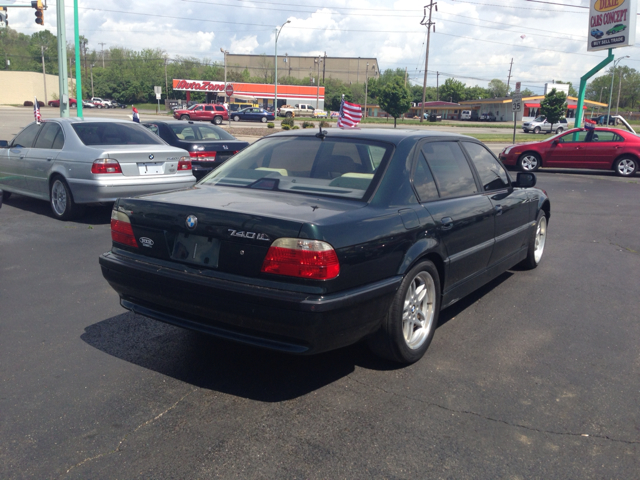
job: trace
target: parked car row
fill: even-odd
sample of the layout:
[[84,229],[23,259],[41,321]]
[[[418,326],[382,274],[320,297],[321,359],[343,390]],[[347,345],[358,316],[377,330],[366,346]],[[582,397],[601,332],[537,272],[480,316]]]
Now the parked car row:
[[122,104],[116,101],[112,100],[104,99],[97,97],[92,97],[88,102],[93,104],[94,107],[99,108],[120,108],[124,109],[128,106],[126,104]]
[[547,121],[546,116],[541,115],[531,120],[522,124],[523,133],[532,133],[536,134],[541,133],[554,133],[558,134],[568,129],[567,118],[562,118],[557,122],[552,124]]

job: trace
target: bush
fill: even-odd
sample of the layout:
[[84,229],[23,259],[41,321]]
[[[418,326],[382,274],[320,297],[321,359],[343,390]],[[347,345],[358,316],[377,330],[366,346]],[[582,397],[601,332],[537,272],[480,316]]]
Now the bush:
[[290,127],[293,127],[295,123],[293,117],[288,117],[284,119],[283,119],[281,123],[281,125],[284,127],[286,125]]
[[33,106],[33,102],[29,101],[25,101],[23,104],[23,106],[27,107],[31,107]]
[[299,126],[295,125],[296,126],[291,127],[292,130],[299,129]]
[[289,130],[292,128],[289,125],[285,124],[283,124],[282,127],[283,130]]
[[332,124],[328,122],[324,120],[323,119],[320,123],[320,127],[323,128],[332,126],[330,125]]
[[273,129],[275,126],[276,125],[272,122],[270,122],[267,124],[267,128]]
[[309,128],[314,128],[315,126],[314,122],[304,121],[302,125],[303,130],[304,129]]

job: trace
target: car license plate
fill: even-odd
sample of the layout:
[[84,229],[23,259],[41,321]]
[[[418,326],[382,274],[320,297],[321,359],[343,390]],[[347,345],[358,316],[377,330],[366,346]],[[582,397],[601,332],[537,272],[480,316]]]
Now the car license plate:
[[139,171],[140,175],[164,174],[164,162],[156,162],[152,163],[138,163]]
[[172,259],[210,267],[217,268],[220,248],[220,241],[214,238],[180,233],[176,239],[171,257]]

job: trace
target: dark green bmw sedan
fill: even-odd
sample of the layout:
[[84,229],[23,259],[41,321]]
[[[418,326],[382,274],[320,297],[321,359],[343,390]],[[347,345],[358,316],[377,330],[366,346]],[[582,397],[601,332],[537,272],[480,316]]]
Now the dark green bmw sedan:
[[262,138],[188,189],[117,200],[111,213],[112,249],[99,258],[104,277],[119,294],[122,307],[154,319],[239,342],[297,354],[318,353],[366,340],[375,353],[399,363],[411,363],[421,359],[433,338],[440,310],[449,306],[516,264],[535,269],[544,251],[551,204],[545,192],[535,187],[535,174],[521,172],[513,182],[505,168],[481,142],[465,136],[424,131],[380,129],[351,130],[332,129],[321,131],[286,132]]

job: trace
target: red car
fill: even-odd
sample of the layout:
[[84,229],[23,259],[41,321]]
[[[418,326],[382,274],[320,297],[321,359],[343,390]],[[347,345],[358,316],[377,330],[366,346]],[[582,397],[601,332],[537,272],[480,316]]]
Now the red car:
[[[51,107],[59,107],[60,105],[60,100],[58,99],[54,100],[52,100],[48,102],[48,106]],[[75,99],[71,98],[69,100],[70,107],[77,107],[77,102]]]
[[638,170],[640,155],[640,136],[630,132],[611,128],[597,128],[593,129],[573,129],[549,138],[544,141],[513,145],[505,148],[499,156],[504,165],[517,167],[520,171],[531,172],[543,167],[572,168],[611,170],[621,176],[628,177],[634,175]]
[[187,109],[174,110],[174,118],[180,120],[198,120],[209,121],[214,124],[219,125],[225,120],[229,120],[229,114],[224,105],[218,104],[197,104]]

